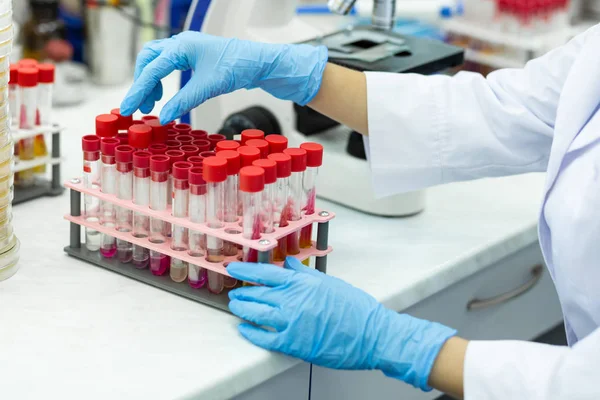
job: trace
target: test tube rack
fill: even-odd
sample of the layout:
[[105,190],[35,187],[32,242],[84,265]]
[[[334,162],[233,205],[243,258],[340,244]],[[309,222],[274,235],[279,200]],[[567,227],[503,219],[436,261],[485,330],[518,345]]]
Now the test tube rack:
[[44,157],[37,157],[32,160],[20,161],[15,166],[13,170],[15,174],[19,172],[34,168],[38,166],[51,165],[51,179],[37,178],[34,184],[29,186],[21,186],[15,185],[14,194],[13,205],[26,202],[40,197],[49,196],[60,196],[65,190],[61,183],[61,168],[60,135],[63,130],[60,126],[56,125],[51,126],[43,126],[30,130],[19,130],[13,133],[12,137],[15,144],[24,139],[35,137],[41,134],[45,136],[51,135],[51,151],[49,155]]
[[301,249],[300,253],[293,256],[302,261],[314,256],[316,269],[326,274],[327,256],[333,249],[328,245],[329,221],[335,217],[335,213],[317,209],[313,215],[304,215],[300,221],[290,221],[288,226],[276,229],[273,233],[263,234],[259,240],[246,239],[241,235],[239,222],[227,223],[220,229],[214,229],[202,224],[196,224],[184,218],[172,217],[170,207],[164,211],[155,211],[146,206],[139,206],[130,201],[124,201],[111,194],[106,194],[97,189],[86,188],[80,178],[73,178],[64,184],[70,191],[70,202],[71,212],[64,217],[70,224],[70,243],[64,250],[69,255],[144,283],[184,297],[229,312],[228,306],[229,300],[226,292],[219,294],[210,293],[207,289],[192,289],[187,282],[177,283],[172,281],[169,276],[153,276],[148,269],[136,269],[132,265],[119,262],[116,258],[108,259],[101,256],[98,251],[90,253],[81,242],[81,227],[87,227],[109,235],[186,262],[229,276],[226,269],[226,264],[239,260],[239,256],[226,257],[222,263],[212,263],[201,257],[190,256],[186,251],[177,251],[170,248],[170,240],[160,244],[152,243],[146,238],[136,238],[129,232],[119,232],[113,227],[106,227],[97,222],[86,221],[81,214],[81,195],[90,195],[101,200],[132,211],[141,213],[153,218],[157,218],[169,223],[204,233],[257,251],[259,262],[270,263],[270,252],[277,247],[278,240],[286,240],[286,236],[311,224],[318,224],[317,239],[310,248]]

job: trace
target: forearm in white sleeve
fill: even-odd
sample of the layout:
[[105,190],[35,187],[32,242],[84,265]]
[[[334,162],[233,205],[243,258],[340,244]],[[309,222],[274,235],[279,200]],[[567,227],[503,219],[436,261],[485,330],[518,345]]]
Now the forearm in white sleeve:
[[597,329],[572,348],[534,343],[513,341],[473,341],[469,343],[465,359],[464,382],[465,400],[495,400],[516,399],[539,400],[583,400],[600,399],[600,329]]
[[523,69],[507,69],[495,71],[485,78],[479,74],[462,72],[453,77],[441,75],[425,76],[415,74],[367,73],[368,116],[369,134],[367,149],[376,195],[383,196],[448,182],[545,170],[552,142],[556,112],[564,82],[587,37],[599,28],[594,27],[565,45],[529,62]]

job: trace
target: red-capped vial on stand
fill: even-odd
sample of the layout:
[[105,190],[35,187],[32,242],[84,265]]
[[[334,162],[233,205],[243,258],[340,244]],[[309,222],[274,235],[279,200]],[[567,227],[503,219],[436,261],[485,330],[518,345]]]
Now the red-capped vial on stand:
[[[260,151],[258,148],[249,146],[241,146],[237,148],[237,152],[240,154],[240,167],[242,168],[248,166],[252,166],[252,163],[260,158]],[[241,199],[241,194],[239,197],[238,216],[242,216],[243,207]]]
[[199,155],[200,151],[198,147],[193,145],[181,145],[180,150],[184,152],[186,161],[189,157],[190,157]]
[[246,129],[248,130],[243,130],[241,133],[241,142],[242,146],[245,145],[248,140],[257,139],[264,139],[265,135],[266,134],[262,131],[257,129]]
[[[242,228],[243,238],[256,240],[260,239],[263,230],[261,217],[262,211],[262,203],[264,187],[264,171],[261,167],[250,166],[240,169],[240,191],[242,198],[243,209]],[[258,262],[258,251],[245,246],[243,249],[243,262]]]
[[166,144],[162,143],[153,143],[148,147],[147,151],[152,155],[163,155],[167,152],[168,148]]
[[[20,68],[18,74],[18,78],[20,89],[19,94],[20,106],[20,121],[19,125],[20,129],[25,129],[30,130],[35,128],[37,120],[37,100],[38,68]],[[17,152],[20,161],[32,161],[35,157],[34,137],[30,137],[19,140]],[[34,169],[29,169],[17,173],[15,177],[15,185],[25,187],[33,185],[35,182]]]
[[[306,169],[307,154],[304,149],[296,148],[288,148],[283,152],[291,157],[292,163],[292,174],[290,178],[290,188],[287,205],[288,209],[288,219],[291,221],[299,221],[302,217],[302,209],[305,204],[303,185],[303,175]],[[287,254],[292,255],[299,254],[300,250],[299,244],[300,232],[296,231],[287,236]]]
[[204,157],[198,156],[192,156],[187,159],[188,163],[189,161],[193,166],[194,168],[198,167],[199,168],[203,168],[203,163]]
[[216,153],[212,151],[206,151],[202,152],[198,155],[204,158],[207,158],[216,156]]
[[101,138],[112,138],[117,136],[118,132],[118,117],[114,115],[110,114],[100,114],[95,119],[95,123],[96,135]]
[[[172,216],[180,218],[188,218],[189,196],[189,171],[192,167],[192,164],[184,161],[179,161],[172,164],[173,190]],[[172,232],[171,249],[178,251],[188,251],[188,229],[182,226],[172,225]],[[188,275],[188,264],[181,260],[171,257],[170,276],[174,282],[182,282],[186,280]]]
[[55,65],[47,63],[49,64],[39,64],[38,67],[39,74],[38,75],[38,103],[39,125],[46,126],[52,126],[52,96],[55,79]]
[[[190,221],[196,224],[206,224],[206,183],[203,177],[203,168],[197,167],[193,167],[188,172],[189,188],[189,202],[188,217]],[[198,231],[190,229],[188,235],[188,254],[193,257],[204,257],[206,248],[206,235]],[[201,288],[206,284],[207,278],[207,274],[206,270],[195,264],[188,264],[188,283],[193,288]]]
[[211,144],[211,151],[214,151],[218,143],[227,139],[226,138],[224,135],[218,134],[210,134],[212,135],[208,135],[207,139]]
[[[171,171],[172,165],[177,162],[185,161],[186,160],[184,151],[178,150],[167,150],[166,155],[169,156],[170,161],[170,165],[168,181],[168,190],[169,196],[167,200],[167,204],[172,204],[173,192],[173,181]],[[170,225],[168,231],[169,236],[170,234]]]
[[168,137],[168,130],[167,126],[161,125],[159,119],[150,119],[152,120],[145,121],[146,125],[150,126],[152,130],[152,143],[163,143],[167,141]]
[[193,137],[194,137],[194,140],[202,140],[202,139],[206,140],[208,136],[208,132],[204,130],[193,130],[188,134]]
[[[115,153],[117,176],[117,198],[131,202],[133,199],[133,157],[134,151],[133,147],[125,145],[120,145],[115,148]],[[116,212],[116,230],[120,232],[131,232],[133,224],[133,215],[132,211],[122,207],[117,207]],[[117,259],[122,263],[128,263],[132,261],[133,255],[133,244],[123,239],[117,239]]]
[[[288,225],[289,211],[289,204],[288,206],[290,180],[292,165],[292,161],[289,155],[282,153],[276,153],[268,156],[268,160],[274,161],[277,166],[277,176],[276,191],[273,214],[274,224],[275,227],[285,227]],[[274,249],[273,256],[274,261],[279,262],[285,261],[287,254],[287,238],[281,238],[278,242],[278,246]]]
[[[133,170],[134,176],[133,181],[134,185],[133,196],[133,203],[147,208],[150,204],[150,159],[152,155],[148,152],[144,151],[136,151],[133,155]],[[138,212],[133,212],[133,236],[137,238],[147,238],[149,235],[150,227],[149,216]],[[134,245],[133,250],[133,264],[135,268],[140,269],[148,268],[149,263],[149,252],[147,248],[138,245]]]
[[[306,161],[307,167],[303,177],[303,183],[305,204],[303,208],[306,215],[311,215],[315,213],[316,201],[316,185],[319,167],[321,167],[323,162],[323,155],[324,151],[323,146],[317,143],[308,142],[303,144],[299,147],[306,151]],[[300,248],[310,248],[312,245],[312,233],[313,225],[311,224],[301,229],[300,240]]]
[[190,133],[192,130],[192,129],[191,125],[184,123],[179,123],[181,124],[176,124],[171,128],[174,130],[179,134],[185,135]]
[[116,108],[111,110],[110,114],[117,116],[118,120],[118,130],[121,131],[127,131],[132,124],[133,120],[133,116],[123,116],[120,112],[120,108]]
[[[87,135],[82,138],[83,164],[83,183],[85,188],[92,189],[99,189],[100,175],[100,149],[101,145],[100,140],[96,135]],[[96,197],[84,193],[84,217],[87,222],[98,222],[101,213],[100,204],[100,200]],[[87,250],[93,252],[100,250],[101,241],[100,232],[86,227],[85,230],[85,241]]]
[[151,121],[158,121],[159,119],[159,117],[154,115],[144,115],[146,116],[142,116],[141,121],[142,121],[147,124]]
[[119,141],[121,146],[122,145],[128,145],[128,133],[126,132],[119,132],[116,137]]
[[275,206],[277,191],[277,164],[275,161],[267,159],[261,159],[253,162],[253,166],[259,167],[264,170],[265,180],[262,203],[263,203],[262,208],[263,212],[261,216],[262,220],[263,233],[272,233],[274,230],[274,224]]
[[[224,207],[224,222],[238,222],[238,206],[240,201],[238,197],[239,185],[238,180],[238,176],[240,169],[240,156],[236,151],[228,150],[217,152],[217,157],[224,158],[227,162],[227,178],[225,182]],[[225,256],[237,256],[238,252],[238,247],[236,243],[224,241],[224,252]],[[237,280],[226,275],[224,278],[224,286],[227,288],[232,288],[236,286]],[[238,232],[228,232],[231,233],[240,233]]]
[[145,124],[135,124],[130,126],[128,130],[128,139],[129,145],[133,147],[137,150],[146,150],[152,143],[152,128]]
[[192,136],[188,135],[178,135],[176,139],[177,140],[183,145],[191,145],[194,140],[194,139]]
[[[150,171],[151,175],[150,186],[150,209],[157,211],[163,211],[167,209],[167,195],[168,197],[167,183],[169,175],[170,161],[169,157],[165,155],[156,155],[150,157]],[[162,276],[168,272],[170,265],[170,258],[167,256],[156,251],[150,251],[150,270],[153,275]],[[164,243],[167,238],[165,234],[166,230],[166,222],[158,218],[150,218],[150,232],[149,241],[152,243]]]
[[170,139],[165,142],[165,144],[169,150],[178,150],[181,146],[182,145],[180,141]]
[[217,153],[221,151],[227,150],[231,150],[236,151],[240,146],[241,145],[237,142],[232,140],[224,140],[217,143],[215,148],[215,152]]
[[266,136],[264,140],[268,142],[269,148],[269,154],[280,153],[284,151],[288,146],[288,140],[285,136],[277,134],[272,134]]
[[253,139],[246,141],[245,146],[256,147],[260,152],[260,158],[264,159],[265,157],[266,159],[269,154],[269,144],[266,140],[258,139]]
[[[117,186],[116,160],[115,155],[116,147],[119,146],[119,141],[115,138],[108,137],[101,139],[101,190],[103,193],[115,195]],[[116,208],[112,203],[103,201],[101,205],[101,212],[100,223],[105,226],[111,228],[116,228]],[[113,258],[116,254],[116,238],[106,234],[102,234],[100,252],[103,257],[108,258]]]

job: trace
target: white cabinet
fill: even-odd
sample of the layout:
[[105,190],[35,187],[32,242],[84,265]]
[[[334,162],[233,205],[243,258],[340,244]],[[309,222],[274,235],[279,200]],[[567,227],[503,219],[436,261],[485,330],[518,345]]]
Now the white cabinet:
[[[507,339],[530,340],[559,323],[562,319],[561,310],[553,284],[545,265],[539,278],[532,272],[538,265],[542,265],[542,256],[538,245],[536,244],[502,260],[406,310],[401,310],[417,317],[439,322],[456,328],[461,336],[470,339]],[[423,393],[401,382],[387,378],[379,371],[362,372],[348,371],[336,371],[314,366],[312,371],[311,400],[327,400],[331,399],[360,400],[368,399],[389,400],[405,399],[410,400],[433,399],[441,395],[435,392]],[[467,305],[471,303],[482,308],[468,311]],[[512,297],[521,291],[525,292],[516,297]]]

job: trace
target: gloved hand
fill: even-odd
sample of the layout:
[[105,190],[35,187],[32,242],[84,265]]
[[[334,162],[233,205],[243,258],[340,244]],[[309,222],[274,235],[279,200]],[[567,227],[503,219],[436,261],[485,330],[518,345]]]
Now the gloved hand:
[[194,70],[193,78],[165,106],[161,113],[160,118],[163,124],[170,122],[213,97],[240,89],[261,88],[276,97],[305,105],[310,102],[319,90],[324,69],[327,62],[327,50],[324,46],[269,44],[218,37],[191,31],[186,31],[170,38],[149,42],[138,56],[134,76],[134,83],[122,103],[120,110],[123,115],[129,116],[139,109],[144,113],[148,113],[154,108],[154,103],[162,98],[162,86],[160,81],[175,70]]
[[[239,324],[239,331],[246,339],[263,348],[284,353],[321,366],[338,369],[380,369],[388,376],[399,379],[423,390],[431,390],[427,383],[434,361],[446,340],[455,335],[456,331],[442,325],[419,319],[387,309],[366,293],[338,279],[306,267],[295,258],[287,258],[284,268],[266,264],[230,263],[226,270],[236,279],[261,284],[265,286],[248,286],[231,291],[229,308],[236,315],[256,325],[245,323]],[[273,328],[267,330],[261,327]]]

